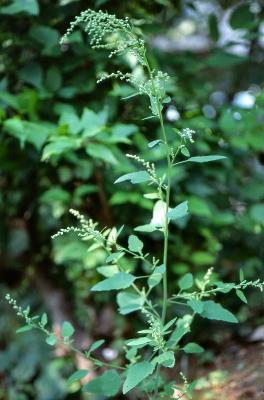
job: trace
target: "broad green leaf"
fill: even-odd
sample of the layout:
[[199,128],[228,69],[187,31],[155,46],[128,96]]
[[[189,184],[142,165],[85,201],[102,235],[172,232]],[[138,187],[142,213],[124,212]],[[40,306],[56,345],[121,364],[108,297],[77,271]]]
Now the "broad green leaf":
[[47,336],[45,340],[48,345],[52,346],[56,345],[57,341],[57,336],[56,338],[55,334],[51,334]]
[[230,20],[230,25],[231,25],[233,29],[247,29],[253,26],[254,22],[254,14],[251,12],[250,7],[250,2],[246,4],[243,4],[243,2],[236,7],[235,7],[231,15]]
[[114,275],[119,272],[118,266],[113,264],[109,264],[111,265],[107,265],[99,267],[97,269],[98,272],[105,277],[108,278],[112,277]]
[[125,181],[129,181],[133,184],[141,183],[146,182],[150,180],[150,175],[145,171],[140,171],[136,172],[130,173],[123,175],[117,179],[114,183],[120,183]]
[[89,137],[94,136],[104,129],[105,129],[105,125],[107,120],[107,114],[105,110],[99,113],[95,113],[95,112],[87,108],[85,108],[82,115],[81,120],[81,126],[83,130],[83,132],[82,136],[85,137]]
[[60,37],[59,32],[55,29],[51,28],[50,26],[40,25],[33,25],[29,32],[29,35],[33,40],[42,45],[46,48],[50,48],[54,46],[58,46]]
[[216,320],[219,320],[232,323],[238,323],[238,321],[236,317],[229,311],[223,307],[219,304],[211,300],[204,302],[204,307],[203,311],[200,315],[205,318]]
[[193,342],[191,342],[189,343],[183,347],[184,352],[187,353],[202,353],[204,351],[203,347],[202,347],[199,345]]
[[175,207],[175,208],[170,209],[167,214],[168,217],[173,220],[185,217],[188,213],[188,203],[189,202],[185,201],[183,202]]
[[11,15],[21,13],[25,13],[31,15],[38,15],[39,13],[39,8],[38,1],[36,0],[13,0],[11,4],[3,7],[4,6],[0,7],[0,13],[5,14]]
[[74,334],[75,330],[71,323],[67,321],[65,321],[62,326],[61,333],[62,337],[70,337]]
[[41,160],[45,161],[49,159],[53,156],[65,155],[67,152],[78,149],[81,145],[81,140],[76,137],[54,137],[50,143],[49,143],[44,147]]
[[247,299],[244,293],[240,290],[236,290],[236,294],[240,299],[242,302],[247,303]]
[[119,391],[121,383],[121,380],[119,374],[114,370],[109,370],[105,372],[100,376],[92,380],[83,386],[83,391],[91,393],[108,397],[116,396]]
[[89,371],[85,369],[81,369],[77,371],[76,371],[68,378],[67,382],[70,386],[73,383],[82,379],[89,373]]
[[173,368],[175,364],[175,356],[173,351],[167,351],[154,358],[152,362],[156,364],[157,363],[165,367],[169,368]]
[[255,204],[252,206],[251,207],[249,211],[250,216],[254,221],[263,225],[264,225],[264,204],[260,203],[261,204]]
[[[162,279],[162,275],[165,271],[165,268],[163,264],[162,266],[158,267],[156,267],[151,275],[149,276],[148,281],[148,286],[152,288],[159,284]],[[162,271],[164,272],[159,272]]]
[[90,352],[94,351],[100,347],[105,343],[105,340],[103,339],[95,341],[91,346],[90,345],[89,352]]
[[147,361],[143,361],[130,366],[127,370],[127,374],[123,387],[123,394],[125,394],[137,386],[145,379],[154,372],[154,365],[151,363]]
[[142,241],[135,235],[130,235],[128,239],[128,247],[130,251],[135,252],[141,254],[142,252],[143,246],[144,246]]
[[86,149],[87,154],[94,158],[97,158],[102,160],[107,163],[116,164],[118,163],[118,161],[111,150],[106,145],[95,143],[89,143]]
[[106,258],[106,263],[110,263],[115,262],[122,257],[125,253],[120,251],[119,252],[115,252],[110,255]]
[[193,285],[193,275],[190,273],[188,273],[183,276],[183,277],[179,279],[178,284],[181,290],[186,290],[192,287]]
[[123,292],[118,293],[117,297],[117,301],[119,308],[119,312],[123,315],[125,315],[138,310],[142,308],[143,305],[145,300],[144,297],[136,293],[128,292],[123,291]]
[[146,337],[142,337],[140,338],[132,339],[127,341],[126,344],[129,346],[138,346],[142,347],[147,344],[151,342],[153,340],[150,338]]
[[227,159],[226,158],[225,156],[217,155],[211,155],[207,156],[197,156],[189,158],[186,162],[192,162],[201,163],[215,161],[223,159]]
[[28,83],[40,90],[42,90],[43,84],[43,70],[40,64],[36,62],[32,62],[27,64],[20,70],[19,71],[19,75],[20,79],[27,83]]
[[4,125],[5,130],[11,135],[15,137],[19,140],[22,148],[26,142],[31,143],[38,151],[42,147],[48,136],[51,133],[52,127],[44,123],[36,123],[32,122],[24,121],[16,117],[5,120]]
[[157,229],[155,225],[150,224],[146,224],[146,225],[137,226],[134,230],[140,232],[153,232]]
[[199,300],[193,299],[191,299],[187,301],[187,305],[189,305],[195,313],[201,314],[203,312],[204,306],[204,302]]
[[90,291],[106,291],[123,289],[127,288],[132,285],[132,284],[136,278],[132,275],[128,273],[123,272],[119,272],[111,277],[104,280],[98,283],[90,289],[92,290]]

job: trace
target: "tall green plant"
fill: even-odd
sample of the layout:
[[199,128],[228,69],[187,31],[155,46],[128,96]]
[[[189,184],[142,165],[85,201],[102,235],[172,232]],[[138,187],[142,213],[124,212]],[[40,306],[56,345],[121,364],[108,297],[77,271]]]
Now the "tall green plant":
[[[107,252],[106,264],[98,270],[105,278],[92,287],[92,292],[117,291],[117,300],[120,314],[125,315],[138,311],[142,314],[144,322],[136,338],[124,341],[125,353],[128,363],[124,365],[105,363],[95,358],[93,352],[103,344],[104,339],[94,343],[82,354],[93,362],[94,368],[107,367],[103,373],[83,386],[84,391],[107,397],[116,396],[122,389],[123,395],[133,390],[149,399],[173,399],[185,395],[191,399],[194,384],[190,384],[183,375],[182,395],[175,395],[176,382],[167,382],[163,377],[162,369],[174,367],[176,354],[181,351],[188,353],[200,353],[204,349],[194,341],[181,346],[181,341],[191,330],[191,325],[195,316],[233,323],[238,323],[237,318],[219,303],[212,300],[219,293],[227,293],[234,291],[243,302],[247,301],[243,291],[248,287],[264,288],[264,283],[259,281],[246,281],[241,272],[240,283],[224,283],[216,280],[211,267],[200,280],[196,279],[189,273],[180,278],[178,293],[168,293],[167,271],[169,267],[168,260],[168,246],[171,222],[185,218],[188,214],[188,201],[172,206],[170,197],[173,171],[179,164],[188,163],[198,164],[226,159],[223,155],[190,156],[188,145],[193,142],[194,131],[190,129],[174,130],[178,137],[173,144],[169,142],[163,120],[163,107],[169,100],[166,90],[166,85],[170,78],[166,73],[151,68],[145,43],[140,33],[127,19],[119,19],[113,15],[100,11],[87,10],[77,17],[61,41],[65,42],[76,26],[82,24],[90,39],[91,46],[95,49],[104,49],[109,51],[109,57],[129,53],[134,56],[144,72],[141,77],[119,71],[99,77],[98,82],[111,78],[117,78],[130,84],[136,89],[134,95],[146,95],[149,100],[150,115],[145,118],[155,118],[159,121],[163,139],[154,140],[148,143],[149,150],[156,146],[162,147],[166,164],[165,172],[161,175],[157,172],[156,165],[136,155],[126,155],[141,166],[140,170],[123,175],[116,180],[114,184],[121,184],[128,181],[132,184],[143,184],[152,189],[146,196],[155,201],[152,220],[148,224],[133,228],[137,232],[151,233],[156,231],[163,235],[163,254],[159,258],[145,250],[143,241],[135,234],[129,236],[126,245],[120,239],[124,228],[99,228],[98,223],[86,218],[75,210],[70,210],[79,222],[79,227],[70,227],[60,230],[53,238],[72,231],[94,248],[101,247]],[[18,331],[23,332],[36,327],[46,334],[46,342],[52,346],[56,345],[58,338],[55,333],[48,329],[48,318],[46,314],[31,317],[29,308],[23,310],[11,296],[7,295],[7,299],[19,316],[25,319],[26,325]],[[127,255],[141,262],[149,273],[136,277],[120,260]],[[65,320],[61,330],[63,344],[76,352],[80,352],[74,345],[74,327]],[[88,370],[78,370],[69,379],[70,384],[89,375]],[[175,305],[186,306],[186,315],[175,316]],[[155,295],[155,288],[162,282],[163,289],[162,299]]]

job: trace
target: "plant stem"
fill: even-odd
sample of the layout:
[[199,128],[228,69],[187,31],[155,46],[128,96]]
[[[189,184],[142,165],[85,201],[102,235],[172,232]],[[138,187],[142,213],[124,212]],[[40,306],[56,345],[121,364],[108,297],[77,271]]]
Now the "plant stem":
[[163,294],[162,317],[162,323],[165,323],[167,309],[168,297],[167,272],[168,250],[169,228],[169,219],[167,215],[168,213],[170,201],[171,181],[171,165],[169,149],[167,138],[164,126],[163,118],[161,110],[159,104],[159,116],[161,128],[165,144],[166,144],[167,169],[167,177],[166,200],[165,218],[164,235],[164,244],[163,259],[163,263],[165,267],[165,271],[163,275]]
[[[169,228],[169,223],[168,212],[170,203],[171,181],[171,171],[172,165],[170,157],[170,150],[164,125],[163,117],[161,107],[159,96],[156,92],[155,87],[153,80],[153,76],[147,59],[145,56],[145,61],[148,72],[151,80],[154,93],[157,101],[158,109],[158,115],[163,138],[166,148],[167,170],[166,202],[165,214],[164,235],[163,262],[165,267],[165,271],[163,274],[163,292],[162,313],[161,317],[163,325],[165,323],[168,301],[168,295],[167,272],[168,250]],[[158,365],[156,370],[155,377],[155,387],[154,394],[156,399],[158,395],[158,385],[159,381],[160,365]]]

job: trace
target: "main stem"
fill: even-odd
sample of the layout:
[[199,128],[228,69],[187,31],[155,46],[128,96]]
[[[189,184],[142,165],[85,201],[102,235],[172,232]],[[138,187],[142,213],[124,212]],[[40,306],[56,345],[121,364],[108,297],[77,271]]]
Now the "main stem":
[[167,168],[167,177],[166,200],[165,216],[164,237],[164,244],[163,259],[163,263],[165,267],[165,271],[163,275],[163,294],[162,317],[162,323],[164,324],[165,322],[167,309],[168,297],[167,273],[168,251],[169,227],[169,221],[168,214],[170,202],[171,182],[171,165],[169,148],[167,140],[166,132],[165,131],[162,113],[159,104],[159,116],[162,133],[164,141],[166,146]]
[[[153,89],[157,100],[158,110],[159,119],[163,138],[166,148],[167,170],[167,176],[166,199],[165,215],[164,234],[164,242],[163,259],[163,263],[165,267],[165,271],[163,274],[163,294],[162,313],[161,317],[163,325],[166,319],[167,306],[168,302],[168,295],[167,272],[168,250],[169,228],[169,223],[168,212],[170,203],[171,181],[171,169],[170,150],[164,125],[163,117],[161,107],[159,96],[157,95],[153,81],[152,74],[147,58],[145,56],[145,61],[146,65],[150,78],[152,82]],[[155,388],[155,398],[157,398],[158,392],[158,386],[160,369],[160,365],[158,365],[156,370],[156,374],[155,381],[156,381]]]
[[166,200],[165,215],[164,240],[163,263],[165,267],[165,271],[163,274],[163,292],[162,315],[161,317],[163,325],[165,322],[167,309],[168,299],[167,269],[168,251],[169,227],[169,219],[167,215],[168,213],[170,202],[171,180],[171,166],[172,168],[170,157],[170,151],[166,134],[161,107],[159,96],[156,92],[155,86],[153,82],[153,77],[149,63],[147,58],[145,54],[145,64],[152,82],[152,86],[156,97],[158,108],[158,113],[162,134],[164,142],[166,147],[167,169],[167,177]]

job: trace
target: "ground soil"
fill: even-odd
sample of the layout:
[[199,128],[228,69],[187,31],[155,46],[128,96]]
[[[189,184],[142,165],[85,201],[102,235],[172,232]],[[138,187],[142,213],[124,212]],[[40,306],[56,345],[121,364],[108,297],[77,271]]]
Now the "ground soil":
[[193,400],[264,400],[264,343],[258,344],[253,344],[241,347],[233,345],[226,349],[225,352],[216,357],[213,365],[198,372],[197,378],[207,376],[206,380],[201,378],[200,389],[194,393]]

